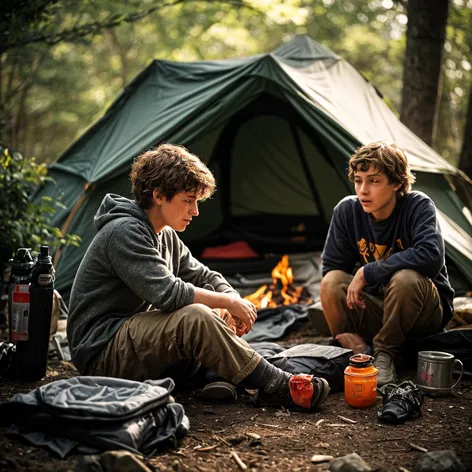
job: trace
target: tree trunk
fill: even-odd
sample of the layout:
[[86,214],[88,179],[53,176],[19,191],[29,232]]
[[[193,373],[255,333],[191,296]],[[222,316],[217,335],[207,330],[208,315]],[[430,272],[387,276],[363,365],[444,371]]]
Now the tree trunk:
[[402,103],[401,112],[401,121],[430,146],[433,140],[433,131],[439,96],[439,83],[448,14],[449,0],[408,0],[408,15],[407,40],[404,62]]
[[472,178],[472,83],[471,85],[469,95],[468,108],[466,121],[464,131],[462,148],[459,161],[459,168],[470,178]]

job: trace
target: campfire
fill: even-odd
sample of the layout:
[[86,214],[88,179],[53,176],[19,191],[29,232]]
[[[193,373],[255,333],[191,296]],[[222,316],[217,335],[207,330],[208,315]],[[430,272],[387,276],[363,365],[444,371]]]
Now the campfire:
[[305,288],[300,286],[296,288],[293,284],[293,274],[292,269],[289,265],[288,255],[284,255],[278,264],[276,265],[271,274],[273,282],[270,286],[266,285],[261,286],[257,291],[245,297],[244,298],[254,303],[258,309],[267,308],[271,308],[283,305],[300,304],[310,304],[312,302]]

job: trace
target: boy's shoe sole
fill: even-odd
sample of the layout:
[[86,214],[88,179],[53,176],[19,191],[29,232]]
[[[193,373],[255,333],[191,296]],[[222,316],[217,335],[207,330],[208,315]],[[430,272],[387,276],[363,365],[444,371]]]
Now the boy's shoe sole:
[[231,383],[222,381],[217,381],[208,384],[202,388],[201,393],[201,397],[208,400],[233,400],[237,399],[237,392],[235,387]]

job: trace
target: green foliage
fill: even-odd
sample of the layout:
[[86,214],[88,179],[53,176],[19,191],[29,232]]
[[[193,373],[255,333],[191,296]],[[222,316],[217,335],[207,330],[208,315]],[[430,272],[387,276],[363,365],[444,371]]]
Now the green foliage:
[[[137,21],[147,16],[156,10],[181,3],[186,0],[157,0],[150,2],[130,2],[118,0],[104,8],[97,2],[78,0],[2,0],[6,3],[2,7],[0,19],[0,53],[16,48],[39,42],[44,45],[54,45],[65,41],[70,42],[80,42],[100,33],[105,29],[114,28],[123,24]],[[241,6],[241,0],[234,0],[234,4]]]
[[46,244],[53,248],[63,245],[79,245],[80,237],[76,235],[63,235],[58,227],[52,227],[49,223],[50,218],[56,211],[55,206],[61,206],[61,202],[52,202],[49,197],[44,197],[40,203],[34,203],[30,198],[31,193],[40,185],[51,179],[47,176],[47,168],[45,164],[37,164],[34,159],[27,159],[17,152],[10,153],[7,148],[0,155],[0,199],[2,203],[0,207],[0,233],[2,237],[0,245],[0,264],[6,263],[16,249],[20,247],[30,247],[34,250],[38,249],[40,245]]
[[46,28],[50,28],[53,23],[53,13],[59,3],[59,0],[3,0],[2,5],[0,19],[0,51],[2,52],[14,46],[18,43],[21,44],[21,39],[30,35],[34,36],[34,34]]
[[[244,0],[216,1],[167,0],[34,0],[30,2],[7,0],[7,4],[18,4],[28,12],[29,6],[40,5],[33,11],[31,27],[24,30],[16,29],[16,44],[24,44],[26,40],[41,37],[47,42],[31,42],[25,47],[10,49],[3,55],[0,67],[0,109],[5,110],[9,126],[0,126],[0,139],[26,154],[37,156],[38,162],[53,162],[94,121],[99,118],[127,84],[155,58],[182,61],[226,59],[271,51],[296,34],[307,34],[346,59],[381,91],[389,105],[398,111],[400,106],[407,16],[404,2],[389,0]],[[472,0],[454,0],[451,4],[444,61],[443,83],[435,148],[452,162],[456,162],[462,140],[468,93],[471,81],[472,13]],[[68,32],[83,31],[92,23],[120,22],[118,27],[105,29],[99,33],[71,38]],[[125,21],[150,10],[156,6],[161,6],[137,21]]]

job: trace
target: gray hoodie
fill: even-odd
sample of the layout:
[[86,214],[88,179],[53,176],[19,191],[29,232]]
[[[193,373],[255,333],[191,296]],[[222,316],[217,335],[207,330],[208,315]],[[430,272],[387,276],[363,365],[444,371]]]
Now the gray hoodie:
[[202,287],[220,292],[235,292],[222,275],[209,269],[194,258],[175,232],[169,226],[156,234],[145,212],[133,201],[118,195],[107,193],[93,221],[98,231],[87,250],[76,275],[71,292],[67,331],[73,362],[79,371],[83,372],[91,361],[105,346],[129,317],[152,308],[170,313],[192,303],[195,297],[195,287]]

